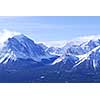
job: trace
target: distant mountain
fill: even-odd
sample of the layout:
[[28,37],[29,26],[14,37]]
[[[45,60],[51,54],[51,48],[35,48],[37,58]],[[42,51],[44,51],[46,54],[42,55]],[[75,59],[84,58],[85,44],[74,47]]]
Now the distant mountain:
[[75,65],[74,64],[73,69],[75,69],[81,72],[89,72],[89,73],[93,71],[100,71],[100,46],[98,46],[92,49],[92,50],[87,53],[83,55],[80,55],[79,59]]
[[67,70],[67,67],[72,66],[69,68],[72,72],[73,70],[76,71],[74,70],[81,72],[82,72],[86,71],[88,74],[88,71],[94,72],[95,71],[100,70],[100,59],[99,61],[100,57],[100,41],[99,37],[97,38],[93,38],[95,39],[89,40],[89,39],[85,41],[85,39],[83,42],[80,39],[79,41],[81,41],[81,42],[75,41],[73,41],[75,43],[72,43],[72,41],[70,42],[69,42],[67,46],[67,44],[62,48],[63,50],[63,52],[61,56],[52,63],[53,65],[64,66],[65,68],[65,65]]
[[61,55],[63,52],[62,48],[56,47],[48,47],[50,48],[46,49],[46,53],[47,52],[53,55]]

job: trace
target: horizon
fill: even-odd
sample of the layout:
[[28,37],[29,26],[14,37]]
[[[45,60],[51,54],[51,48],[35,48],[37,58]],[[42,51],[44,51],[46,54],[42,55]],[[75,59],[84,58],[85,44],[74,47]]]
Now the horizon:
[[89,40],[95,40],[100,39],[100,37],[99,39],[100,35],[99,34],[95,35],[89,35],[77,37],[73,39],[67,40],[68,39],[64,40],[60,40],[48,41],[36,41],[28,35],[20,33],[21,32],[12,31],[8,30],[4,29],[6,30],[2,30],[0,33],[0,42],[1,44],[5,42],[8,38],[12,38],[13,36],[20,35],[24,35],[29,38],[33,40],[34,42],[38,44],[41,43],[42,43],[48,47],[63,47],[68,43],[73,42],[73,43],[81,41],[80,42],[84,41],[82,42],[86,41],[85,42]]

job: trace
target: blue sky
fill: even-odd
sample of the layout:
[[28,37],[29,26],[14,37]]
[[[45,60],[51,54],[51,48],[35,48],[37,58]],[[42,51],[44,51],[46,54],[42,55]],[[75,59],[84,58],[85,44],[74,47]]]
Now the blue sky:
[[6,17],[2,16],[1,18],[0,16],[0,30],[6,29],[12,31],[16,31],[25,34],[33,39],[33,40],[38,41],[50,41],[67,40],[72,39],[77,37],[89,35],[93,35],[100,34],[100,17],[82,17],[72,16],[74,17],[64,17],[58,16],[60,17],[54,16],[56,17],[50,16],[48,17],[44,16],[46,17],[40,16],[42,17],[37,16],[31,17],[28,16],[24,17],[25,16],[21,17],[20,16],[18,17]]

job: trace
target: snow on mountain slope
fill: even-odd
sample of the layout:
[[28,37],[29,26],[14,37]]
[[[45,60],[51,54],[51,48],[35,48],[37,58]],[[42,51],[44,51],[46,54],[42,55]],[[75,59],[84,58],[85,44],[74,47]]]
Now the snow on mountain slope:
[[51,54],[52,55],[58,55],[59,56],[63,54],[63,52],[62,48],[54,47],[49,47],[51,48],[47,48],[46,51],[47,52]]
[[91,40],[86,43],[80,46],[87,52],[88,52],[94,48],[100,45],[100,39],[96,39],[98,40]]
[[55,60],[52,64],[53,65],[54,65],[64,60],[65,58],[65,56],[63,55],[61,56]]
[[66,44],[63,48],[64,53],[69,53],[74,54],[78,55],[77,54],[79,55],[84,54],[87,52],[88,52],[94,48],[100,45],[100,35],[96,35],[98,36],[94,36],[80,37],[78,38],[70,41],[66,43]]
[[[45,59],[51,60],[49,59],[57,55],[59,56],[53,61],[51,65],[60,64],[58,63],[62,62],[62,64],[69,64],[68,61],[71,63],[71,61],[74,65],[73,68],[77,67],[78,66],[86,60],[91,59],[93,63],[93,66],[95,69],[98,64],[97,63],[98,58],[100,58],[99,52],[100,46],[100,41],[99,36],[97,37],[94,36],[88,37],[79,38],[79,41],[78,39],[71,41],[67,41],[66,45],[61,48],[57,47],[51,47],[49,48],[47,47],[43,44],[36,44],[35,42],[24,35],[16,32],[11,32],[6,30],[6,31],[3,32],[6,34],[2,35],[4,37],[0,40],[0,44],[3,44],[1,45],[0,46],[0,63],[6,64],[6,63],[10,61],[8,60],[15,61],[18,59],[31,59],[38,62],[45,61],[43,62],[47,61]],[[94,56],[92,55],[95,54]],[[74,63],[75,60],[75,65]]]
[[[74,59],[75,63],[73,65],[72,69],[79,67],[86,68],[84,67],[92,69],[90,68],[93,67],[95,71],[98,67],[100,67],[99,63],[100,65],[100,37],[98,34],[98,37],[94,36],[91,36],[86,38],[86,37],[82,39],[82,38],[79,39],[79,43],[78,40],[74,42],[74,40],[72,43],[72,41],[67,44],[63,47],[64,51],[61,56],[52,63],[53,65],[60,64],[61,62],[65,62],[68,61],[66,58],[70,59],[70,61]],[[67,64],[66,62],[66,67],[70,65],[68,65],[67,66],[68,62]],[[65,55],[71,55],[69,56],[63,56]],[[64,63],[62,63],[62,65],[63,67]]]
[[61,64],[66,64],[66,61],[67,63],[70,59],[70,62],[73,61],[71,62],[79,60],[77,59],[79,58],[75,56],[70,54],[69,54],[65,55],[62,55],[55,60],[52,64],[52,65],[59,64],[61,62],[63,63]]
[[9,33],[9,35],[2,41],[1,41],[3,45],[0,50],[0,63],[4,63],[3,64],[8,62],[10,60],[17,61],[15,60],[20,58],[23,59],[32,59],[39,62],[42,60],[40,59],[47,59],[53,56],[46,52],[45,51],[40,45],[34,43],[34,41],[33,41],[22,34],[13,34],[13,36],[11,32],[11,36],[9,31],[7,34]]
[[[95,69],[96,65],[96,59],[95,61],[96,56],[95,55],[93,56],[94,53],[97,53],[97,49],[98,50],[100,50],[100,46],[96,47],[87,53],[83,55],[79,55],[78,57],[80,58],[73,67],[74,68],[78,66],[86,60],[91,59],[89,60],[93,60],[93,66]],[[100,58],[99,56],[98,60]],[[91,56],[92,54],[92,58]],[[100,51],[99,51],[99,52],[100,52]]]
[[48,47],[42,43],[37,44],[42,47],[45,51],[49,48]]
[[52,41],[42,42],[44,44],[48,47],[46,50],[48,52],[54,55],[58,55],[61,54],[59,55],[63,54],[61,55],[66,54],[71,54],[80,55],[84,54],[88,52],[97,46],[100,45],[100,35],[95,35],[97,36],[91,35],[93,36],[87,36],[79,37],[75,39],[71,40],[56,41]]

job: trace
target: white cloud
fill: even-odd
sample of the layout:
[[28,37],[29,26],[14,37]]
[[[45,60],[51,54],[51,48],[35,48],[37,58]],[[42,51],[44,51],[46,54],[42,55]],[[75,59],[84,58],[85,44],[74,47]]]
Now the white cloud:
[[94,40],[100,39],[100,35],[89,35],[85,36],[76,38],[82,41],[83,39],[83,41]]
[[70,43],[75,44],[81,44],[83,42],[87,42],[87,41],[100,39],[100,35],[86,35],[88,36],[78,37],[75,39],[67,40],[53,41],[49,41],[41,42],[44,44],[49,47],[62,47],[66,45],[67,44],[72,44]]
[[4,43],[7,39],[12,37],[16,35],[20,35],[21,33],[10,31],[9,31],[5,29],[1,32],[0,33],[0,43]]
[[65,40],[62,40],[58,41],[51,41],[39,42],[42,43],[47,46],[50,47],[61,47],[66,46],[64,45],[68,42]]

